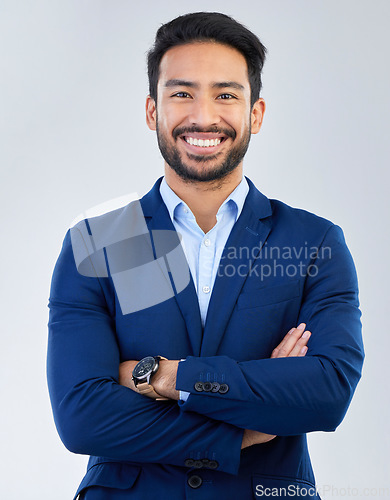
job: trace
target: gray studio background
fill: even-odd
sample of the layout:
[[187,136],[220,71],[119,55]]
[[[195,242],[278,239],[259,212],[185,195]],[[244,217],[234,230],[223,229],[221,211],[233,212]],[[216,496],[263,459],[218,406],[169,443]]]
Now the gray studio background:
[[66,231],[73,219],[90,207],[131,192],[143,195],[163,171],[154,133],[146,129],[144,107],[147,86],[145,55],[160,24],[188,11],[215,10],[230,14],[256,32],[269,50],[263,78],[267,109],[261,134],[253,136],[244,171],[266,195],[324,216],[342,227],[357,266],[360,283],[366,353],[364,375],[345,420],[335,433],[313,433],[309,441],[317,482],[324,499],[389,497],[389,388],[388,269],[389,117],[390,109],[388,64],[390,3],[385,0],[282,0],[198,1],[187,6],[175,1],[133,2],[129,0],[0,1],[1,239],[1,426],[0,498],[11,500],[71,499],[85,471],[86,457],[73,455],[64,448],[55,430],[46,386],[47,304],[51,274]]

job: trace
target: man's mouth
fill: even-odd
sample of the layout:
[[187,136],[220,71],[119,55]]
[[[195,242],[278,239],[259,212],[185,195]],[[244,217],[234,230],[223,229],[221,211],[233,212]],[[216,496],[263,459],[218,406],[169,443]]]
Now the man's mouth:
[[184,137],[184,140],[189,144],[201,147],[205,147],[216,146],[221,143],[221,138],[211,139],[200,139],[194,138],[190,136],[191,137]]
[[228,138],[224,135],[219,134],[199,133],[190,133],[181,135],[180,138],[184,141],[186,145],[192,152],[202,153],[213,153],[217,151],[220,147],[220,145]]

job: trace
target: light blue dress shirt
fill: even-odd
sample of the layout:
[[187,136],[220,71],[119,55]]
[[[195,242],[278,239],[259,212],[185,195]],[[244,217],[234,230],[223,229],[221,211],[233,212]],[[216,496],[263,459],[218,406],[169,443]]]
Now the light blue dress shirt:
[[[216,215],[217,222],[212,229],[205,234],[196,221],[195,217],[186,203],[181,200],[169,186],[164,177],[160,185],[160,193],[169,213],[171,219],[176,230],[182,237],[181,243],[185,254],[197,293],[202,323],[204,328],[211,295],[223,250],[234,224],[240,215],[249,189],[247,180],[243,177],[242,181],[222,204]],[[187,400],[189,393],[180,390],[180,399]]]

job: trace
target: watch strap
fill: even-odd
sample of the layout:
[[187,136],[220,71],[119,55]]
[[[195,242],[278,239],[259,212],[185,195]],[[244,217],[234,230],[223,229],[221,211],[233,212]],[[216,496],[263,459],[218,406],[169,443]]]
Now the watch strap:
[[156,355],[158,356],[155,356],[155,358],[159,358],[159,360],[168,360],[168,358],[166,358],[160,355]]
[[162,397],[162,396],[157,393],[154,389],[152,385],[151,385],[146,382],[142,382],[144,383],[138,383],[137,386],[137,391],[141,394],[149,397],[159,401],[162,400],[169,400],[169,398]]

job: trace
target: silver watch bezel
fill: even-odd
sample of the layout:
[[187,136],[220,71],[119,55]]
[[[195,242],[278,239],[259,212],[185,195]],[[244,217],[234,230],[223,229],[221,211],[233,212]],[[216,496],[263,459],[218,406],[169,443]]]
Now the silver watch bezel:
[[[155,374],[158,370],[160,357],[158,356],[146,356],[140,360],[134,368],[132,374],[132,379],[136,387],[139,383],[143,383],[145,382],[149,384],[151,376]],[[141,376],[137,376],[135,373],[137,369],[141,365],[147,361],[151,360],[149,359],[153,359],[154,361],[153,367],[146,373]]]

